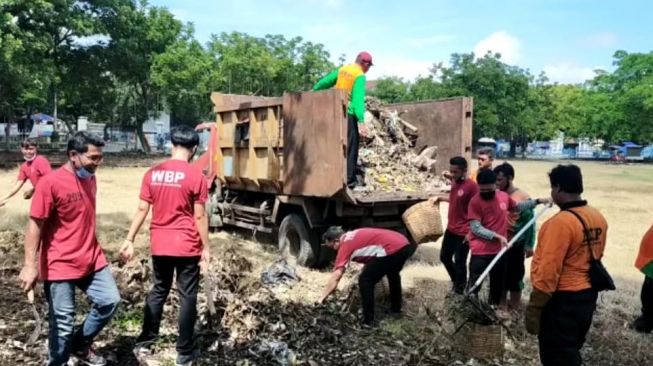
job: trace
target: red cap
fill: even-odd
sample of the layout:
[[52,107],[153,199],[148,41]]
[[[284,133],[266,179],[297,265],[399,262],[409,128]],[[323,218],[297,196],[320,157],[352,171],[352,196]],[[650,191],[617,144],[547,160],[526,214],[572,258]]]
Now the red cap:
[[369,63],[370,67],[371,66],[373,65],[372,61],[372,57],[370,53],[364,51],[359,53],[356,60],[359,62],[364,62]]

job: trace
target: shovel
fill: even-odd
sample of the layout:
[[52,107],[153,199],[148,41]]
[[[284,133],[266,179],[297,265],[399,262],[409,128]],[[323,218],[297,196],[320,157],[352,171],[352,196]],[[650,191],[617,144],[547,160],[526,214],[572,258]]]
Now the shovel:
[[34,301],[34,290],[30,289],[27,293],[28,302],[31,306],[31,310],[34,317],[35,323],[35,327],[28,339],[26,344],[29,345],[33,344],[37,339],[41,333],[42,323],[41,318],[36,308]]

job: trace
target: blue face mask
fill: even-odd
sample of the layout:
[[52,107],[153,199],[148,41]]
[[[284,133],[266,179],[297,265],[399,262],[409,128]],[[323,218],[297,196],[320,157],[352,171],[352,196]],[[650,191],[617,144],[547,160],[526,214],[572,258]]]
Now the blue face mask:
[[75,172],[77,176],[77,177],[83,180],[87,179],[95,175],[94,174],[94,173],[90,171],[83,167],[82,167],[78,169],[77,168]]

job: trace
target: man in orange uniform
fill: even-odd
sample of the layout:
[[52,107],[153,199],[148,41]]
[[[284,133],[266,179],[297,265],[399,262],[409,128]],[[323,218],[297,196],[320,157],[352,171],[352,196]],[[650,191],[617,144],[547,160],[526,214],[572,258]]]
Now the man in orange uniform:
[[596,305],[598,294],[590,282],[589,273],[591,256],[599,260],[603,255],[606,242],[607,222],[601,213],[581,199],[583,188],[581,169],[574,165],[558,165],[549,174],[552,199],[560,208],[560,212],[543,224],[538,237],[538,244],[532,261],[531,272],[532,292],[526,312],[526,327],[529,333],[538,334],[540,359],[544,366],[555,365],[582,365],[580,352],[591,324]]
[[652,225],[642,239],[638,256],[635,265],[645,276],[644,282],[642,286],[641,294],[642,310],[642,315],[634,321],[633,327],[637,332],[650,333],[653,329],[653,225]]
[[354,188],[357,184],[355,172],[358,157],[359,139],[359,135],[366,136],[367,133],[364,125],[365,103],[365,88],[366,80],[365,75],[373,64],[371,55],[367,52],[360,52],[357,57],[355,63],[342,66],[334,70],[316,83],[313,89],[315,91],[324,90],[333,87],[337,89],[346,90],[349,95],[350,101],[348,109],[348,128],[347,137],[348,141],[347,154],[347,187]]

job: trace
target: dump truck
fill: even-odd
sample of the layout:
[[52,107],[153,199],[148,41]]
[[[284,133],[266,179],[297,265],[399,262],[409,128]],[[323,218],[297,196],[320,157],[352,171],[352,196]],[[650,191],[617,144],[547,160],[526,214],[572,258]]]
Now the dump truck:
[[[346,186],[347,95],[338,89],[317,92],[287,93],[280,97],[260,97],[215,93],[211,95],[217,121],[200,123],[196,128],[200,135],[200,155],[195,162],[203,171],[211,189],[207,210],[211,227],[233,226],[275,235],[280,252],[295,257],[298,264],[310,267],[325,266],[333,257],[333,251],[320,245],[321,234],[331,225],[341,225],[346,228],[367,227],[382,227],[406,232],[401,216],[407,208],[426,199],[437,192],[354,192]],[[471,155],[471,128],[473,102],[471,98],[454,98],[446,100],[392,105],[421,131],[415,147],[436,145],[446,159],[441,159],[439,169],[447,169],[449,155]]]

